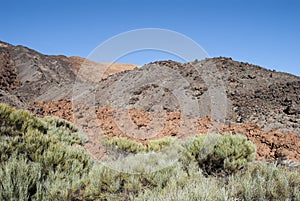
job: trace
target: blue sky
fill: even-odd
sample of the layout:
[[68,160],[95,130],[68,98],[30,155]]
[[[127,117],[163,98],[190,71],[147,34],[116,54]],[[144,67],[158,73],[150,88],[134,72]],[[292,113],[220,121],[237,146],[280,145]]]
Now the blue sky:
[[[211,57],[222,56],[231,57],[235,60],[256,64],[268,68],[300,75],[300,1],[294,0],[208,0],[200,1],[168,0],[141,0],[137,1],[113,0],[102,1],[90,0],[63,0],[59,1],[53,0],[29,0],[25,1],[9,0],[0,0],[1,5],[0,20],[0,40],[16,45],[24,45],[46,54],[61,54],[69,56],[75,55],[83,57],[87,57],[92,50],[108,39],[123,32],[143,28],[158,28],[169,29],[183,34],[192,39],[202,46]],[[120,59],[120,62],[135,63],[140,65],[154,60],[169,59],[177,59],[173,56],[165,53],[151,51],[136,53]]]

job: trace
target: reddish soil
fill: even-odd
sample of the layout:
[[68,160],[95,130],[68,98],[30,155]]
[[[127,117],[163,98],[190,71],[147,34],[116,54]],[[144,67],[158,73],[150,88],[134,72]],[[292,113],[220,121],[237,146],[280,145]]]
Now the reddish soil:
[[[294,133],[284,133],[278,130],[265,131],[256,124],[254,123],[237,124],[229,125],[212,123],[209,117],[205,117],[192,122],[196,124],[198,133],[207,133],[212,127],[216,127],[220,133],[224,133],[243,134],[257,146],[257,152],[256,159],[261,160],[272,161],[284,158],[293,161],[300,162],[300,144],[299,137]],[[98,118],[97,120],[104,136],[121,136],[138,141],[144,144],[150,139],[157,139],[166,136],[172,136],[182,138],[192,134],[183,134],[179,131],[182,118],[180,111],[176,111],[166,112],[166,116],[163,128],[158,135],[146,139],[140,138],[135,138],[128,133],[124,133],[117,124],[113,114],[114,110],[110,108],[96,108],[96,113]],[[53,101],[45,103],[41,102],[31,104],[39,109],[33,112],[39,116],[48,116],[46,115],[56,116],[63,118],[69,121],[74,122],[72,107],[72,104],[70,100],[61,100],[57,101]],[[149,127],[151,120],[151,112],[147,112],[143,110],[130,109],[128,112],[133,122],[139,129]],[[93,140],[100,140],[100,136],[98,136],[86,144],[85,146],[88,151],[93,154],[95,158],[101,158],[103,153],[97,152],[97,148],[101,145]]]

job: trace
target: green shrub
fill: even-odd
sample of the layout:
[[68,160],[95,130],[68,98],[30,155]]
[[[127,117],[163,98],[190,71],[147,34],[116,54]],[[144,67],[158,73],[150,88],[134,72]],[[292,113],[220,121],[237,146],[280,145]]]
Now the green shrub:
[[145,150],[145,148],[141,143],[133,141],[123,137],[106,137],[102,139],[101,138],[102,143],[107,146],[107,148],[115,149],[124,151],[128,153],[132,153],[136,154],[137,153],[144,152]]
[[80,198],[84,200],[88,199],[89,200],[133,200],[142,192],[147,189],[152,190],[156,189],[160,191],[166,187],[170,178],[173,175],[177,174],[180,169],[173,167],[166,168],[152,173],[142,174],[129,174],[122,172],[117,171],[103,165],[97,164],[93,168],[90,172],[89,176],[87,179],[85,190]]
[[7,104],[0,103],[0,125],[1,130],[0,130],[2,135],[9,135],[7,136],[23,133],[30,129],[32,130],[33,129],[37,130],[42,133],[45,133],[47,129],[47,126],[45,122],[44,122],[40,119],[33,117],[32,115],[25,111],[21,110],[17,110],[8,106]]
[[300,200],[300,174],[299,169],[293,170],[289,170],[284,167],[279,168],[274,166],[273,164],[268,164],[260,162],[257,162],[247,167],[244,172],[243,171],[231,176],[228,180],[227,187],[231,187],[232,196],[245,200]]
[[87,141],[85,137],[85,136],[80,134],[81,132],[71,123],[63,119],[62,119],[55,117],[45,117],[41,120],[46,123],[46,134],[48,135],[55,136],[58,140],[66,142],[69,144],[81,144],[81,145]]
[[166,138],[149,142],[145,145],[122,138],[107,138],[103,141],[107,146],[127,152],[128,156],[114,161],[110,164],[103,161],[99,163],[93,162],[80,146],[73,147],[72,144],[84,144],[83,140],[78,134],[78,130],[69,122],[56,118],[49,117],[40,119],[35,117],[24,111],[15,110],[4,104],[0,104],[0,200],[101,200],[106,201],[113,200],[147,200],[151,201],[170,200],[253,200],[300,200],[300,174],[299,169],[291,170],[284,168],[278,168],[271,164],[252,162],[255,152],[255,146],[244,137],[239,135],[198,135],[183,141]]
[[12,136],[21,135],[25,133],[30,130],[32,131],[35,130],[43,134],[52,135],[61,140],[65,142],[70,144],[77,143],[82,144],[83,140],[78,135],[79,131],[69,122],[65,120],[54,117],[37,118],[25,111],[21,110],[17,110],[8,106],[7,104],[0,103],[0,131],[2,136]]
[[0,121],[1,125],[0,130],[0,190],[1,200],[67,200],[72,197],[82,178],[88,174],[92,164],[90,157],[84,152],[83,147],[72,147],[74,143],[82,144],[81,139],[76,134],[76,129],[72,126],[63,120],[53,119],[40,119],[33,116],[27,112],[16,110],[4,104],[0,104]]
[[169,148],[172,144],[173,146],[175,138],[167,137],[163,137],[163,138],[155,140],[150,140],[147,142],[147,146],[146,150],[149,151],[159,151]]
[[[155,201],[171,201],[175,200],[182,201],[189,200],[193,201],[202,200],[218,200],[222,201],[233,200],[257,200],[261,201],[268,200],[274,200],[283,201],[287,200],[296,201],[300,200],[300,174],[299,170],[289,170],[285,168],[278,168],[273,165],[260,162],[252,163],[242,171],[229,175],[221,177],[211,176],[205,177],[199,170],[195,169],[192,170],[193,174],[188,177],[182,170],[182,168],[176,170],[177,174],[169,174],[169,179],[167,185],[163,188],[144,189],[144,191],[140,191],[139,195],[134,200],[140,201],[144,200]],[[182,185],[179,183],[185,183]]]
[[[198,135],[181,142],[179,140],[175,143],[171,138],[163,138],[159,140],[149,141],[147,145],[145,146],[140,143],[129,140],[125,138],[120,138],[116,137],[110,138],[105,138],[104,144],[112,146],[115,149],[124,151],[127,153],[139,154],[137,153],[145,153],[153,151],[168,150],[166,148],[172,145],[172,149],[179,149],[178,157],[185,167],[192,161],[196,161],[204,173],[208,175],[211,174],[227,174],[235,172],[243,168],[248,163],[254,160],[256,148],[252,142],[248,141],[246,137],[241,135],[234,135],[228,134],[222,135],[218,134],[210,135]],[[189,172],[188,168],[186,171]]]
[[7,161],[1,165],[0,172],[0,190],[1,194],[0,195],[0,200],[29,200],[29,198],[33,198],[34,196],[39,197],[37,182],[42,179],[41,170],[42,170],[41,166],[37,163],[28,163],[27,159],[21,158],[23,159],[18,159],[14,156]]
[[146,145],[144,145],[138,142],[128,139],[124,137],[105,137],[102,139],[102,143],[108,147],[112,148],[113,149],[121,150],[128,153],[133,153],[133,154],[149,152],[154,151],[160,151],[164,149],[169,147],[174,141],[174,139],[169,137],[165,137],[157,140],[149,140]]
[[185,148],[184,153],[188,160],[196,160],[198,163],[200,168],[207,174],[214,174],[223,173],[227,174],[235,172],[241,169],[249,162],[254,160],[256,150],[255,145],[244,136],[240,135],[235,135],[227,134],[223,135],[217,134],[212,134],[208,135],[198,135],[189,140],[184,146]]

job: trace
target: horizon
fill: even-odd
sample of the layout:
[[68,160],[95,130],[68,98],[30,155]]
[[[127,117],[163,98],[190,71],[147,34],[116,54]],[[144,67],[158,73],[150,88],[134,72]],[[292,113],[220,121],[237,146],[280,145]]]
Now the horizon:
[[[98,45],[119,34],[127,31],[145,28],[158,28],[171,30],[187,36],[203,47],[210,57],[229,57],[237,61],[249,63],[280,72],[285,72],[300,76],[300,62],[297,58],[300,52],[300,22],[299,24],[300,14],[297,10],[300,6],[300,2],[291,0],[287,2],[282,0],[274,1],[266,0],[262,2],[257,0],[249,2],[241,2],[237,0],[221,1],[192,1],[186,2],[179,0],[170,2],[166,1],[133,1],[129,2],[117,1],[104,2],[91,1],[87,3],[83,1],[45,1],[41,2],[33,0],[24,2],[11,1],[2,3],[4,9],[0,14],[0,20],[2,27],[0,35],[0,40],[13,45],[22,45],[46,55],[58,55],[87,57]],[[158,60],[173,60],[183,62],[179,58],[171,54],[154,50],[147,50],[139,52],[134,52],[121,58],[117,62],[141,65]]]
[[[41,54],[48,56],[58,56],[75,57],[79,57],[90,60],[91,61],[101,63],[110,63],[105,61],[101,62],[88,58],[74,55],[66,56],[68,55],[54,54],[48,55],[31,48],[23,45],[21,44],[13,44],[3,41],[0,40],[0,43],[6,43],[10,45],[17,46],[22,46],[31,49],[31,50],[36,51]],[[142,67],[143,66],[152,62],[157,61],[165,61],[169,60],[183,63],[187,62],[178,57],[174,56],[173,57],[173,58],[177,58],[174,60],[171,58],[168,58],[164,60],[158,60],[150,61],[141,65],[133,63],[123,62],[122,63],[117,61],[111,63],[126,64],[131,64]],[[298,75],[287,72],[282,71],[278,71],[274,69],[272,69],[262,66],[260,66],[256,64],[247,62],[248,61],[240,61],[235,59],[231,57],[219,56],[215,56],[217,57],[208,57],[209,59],[220,58],[227,58],[232,59],[232,60],[237,62],[248,63],[252,65],[256,65],[260,67],[264,68],[268,70],[275,70],[275,72],[284,73],[288,73],[293,75],[300,76]],[[199,61],[206,59],[207,58],[202,58],[204,59],[200,59]],[[169,57],[169,54],[165,54],[168,55]],[[170,56],[172,57],[172,55]]]

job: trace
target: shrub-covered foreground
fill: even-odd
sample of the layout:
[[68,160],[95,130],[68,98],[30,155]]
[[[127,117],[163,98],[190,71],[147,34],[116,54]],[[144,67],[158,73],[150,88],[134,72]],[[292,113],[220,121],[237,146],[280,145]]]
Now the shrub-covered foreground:
[[[107,138],[103,142],[113,150],[122,150],[129,155],[114,162],[112,166],[92,161],[80,146],[71,146],[75,144],[80,145],[84,143],[77,130],[72,124],[63,120],[50,117],[39,119],[24,111],[15,110],[4,104],[0,104],[0,151],[1,155],[0,166],[0,200],[154,200],[265,200],[300,200],[300,176],[299,169],[291,170],[260,162],[253,162],[255,151],[255,146],[244,137],[239,135],[200,135],[181,141],[168,138],[149,142],[147,146],[122,138]],[[173,162],[154,171],[152,163],[163,164],[160,157],[177,157]],[[132,175],[125,171],[116,171],[123,168],[110,168],[118,166],[125,166],[130,164],[131,172],[137,173]],[[149,163],[148,168],[140,164],[142,160]]]
[[88,174],[92,167],[92,161],[82,148],[76,148],[71,146],[73,143],[82,144],[82,140],[78,136],[76,128],[71,124],[63,120],[51,117],[40,119],[34,117],[26,111],[18,111],[4,104],[0,104],[0,176],[0,200],[50,200],[69,199],[76,191],[80,186],[82,177]]

